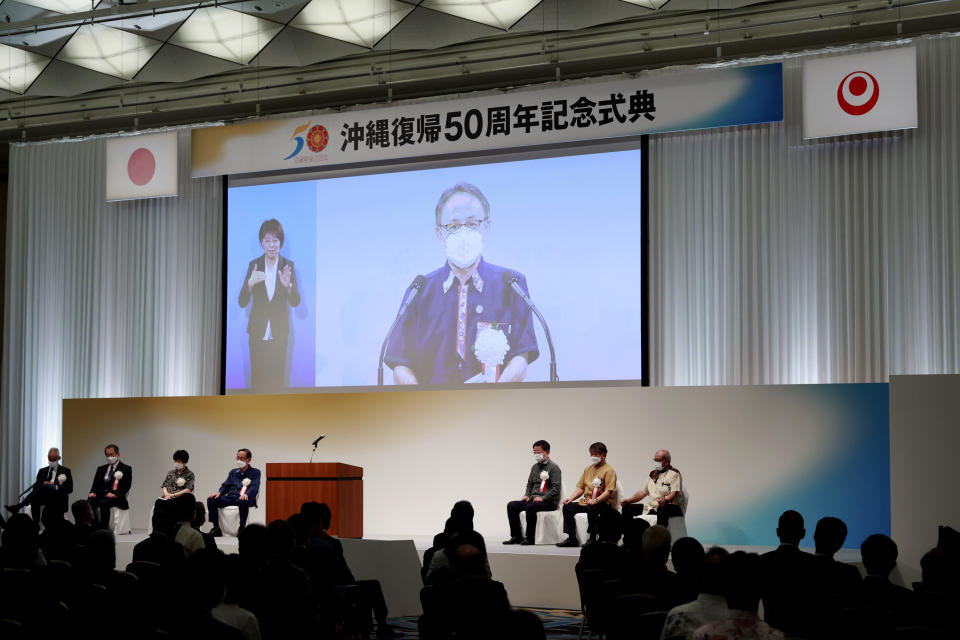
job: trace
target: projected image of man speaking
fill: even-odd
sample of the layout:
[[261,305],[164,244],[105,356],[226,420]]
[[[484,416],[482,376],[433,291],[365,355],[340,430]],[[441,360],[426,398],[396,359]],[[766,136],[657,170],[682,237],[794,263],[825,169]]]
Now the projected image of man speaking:
[[287,347],[290,331],[289,308],[300,305],[300,296],[294,262],[279,254],[284,242],[284,232],[281,223],[274,218],[262,222],[259,231],[259,241],[265,253],[250,261],[238,299],[239,306],[243,308],[252,302],[247,329],[249,336],[251,389],[260,392],[278,391],[288,386],[286,372]]
[[525,378],[528,364],[537,359],[539,352],[530,309],[505,281],[504,274],[514,273],[524,291],[529,292],[524,275],[483,261],[483,248],[491,228],[490,205],[480,189],[470,184],[460,183],[443,191],[435,208],[435,232],[444,249],[447,259],[446,264],[426,276],[426,284],[407,310],[403,320],[389,340],[384,361],[392,368],[395,384],[455,384],[467,382],[521,382]]

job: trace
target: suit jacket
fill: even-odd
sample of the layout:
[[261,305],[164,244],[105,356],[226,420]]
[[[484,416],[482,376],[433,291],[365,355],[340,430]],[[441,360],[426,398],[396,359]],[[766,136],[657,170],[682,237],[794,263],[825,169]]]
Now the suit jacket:
[[[265,256],[261,255],[249,263],[238,298],[239,307],[246,307],[253,299],[253,304],[250,313],[247,330],[248,334],[261,340],[266,330],[267,322],[270,322],[271,333],[275,340],[286,341],[289,334],[289,306],[296,307],[301,303],[294,262],[282,256],[278,256],[276,283],[273,299],[269,299],[265,282],[257,283],[251,291],[246,284],[254,270],[265,271]],[[289,291],[280,283],[280,274],[288,264],[291,269],[291,287]]]
[[[69,503],[69,495],[73,490],[73,483],[71,470],[69,468],[59,465],[54,478],[54,488],[44,484],[49,479],[49,467],[43,467],[38,471],[36,480],[32,490],[31,498],[36,494],[41,494],[54,497],[48,504],[56,504],[62,506],[65,513]],[[66,480],[62,484],[57,481],[57,477],[62,474],[66,476]]]
[[766,621],[791,635],[805,636],[809,619],[814,590],[813,580],[815,559],[813,555],[802,551],[796,546],[783,544],[776,549],[761,555],[761,591]]
[[113,491],[113,478],[106,482],[103,477],[106,473],[109,465],[105,464],[97,468],[89,493],[94,493],[99,497],[104,497],[106,493],[113,493],[117,496],[118,502],[118,507],[122,509],[128,509],[127,495],[132,485],[132,467],[118,460],[115,471],[121,472],[123,476],[119,481],[117,490]]

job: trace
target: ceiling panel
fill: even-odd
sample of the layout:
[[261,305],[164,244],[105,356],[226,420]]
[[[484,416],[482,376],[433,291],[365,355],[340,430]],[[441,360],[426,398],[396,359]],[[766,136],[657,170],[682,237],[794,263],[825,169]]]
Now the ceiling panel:
[[311,0],[295,18],[290,22],[291,26],[360,46],[372,48],[403,19],[415,9],[413,5],[395,0]]
[[132,79],[157,51],[163,44],[159,41],[120,29],[97,23],[82,25],[67,42],[57,56],[59,60],[126,80]]
[[188,49],[240,64],[247,64],[279,33],[283,26],[275,22],[222,7],[207,7],[196,10],[171,37],[168,42]]

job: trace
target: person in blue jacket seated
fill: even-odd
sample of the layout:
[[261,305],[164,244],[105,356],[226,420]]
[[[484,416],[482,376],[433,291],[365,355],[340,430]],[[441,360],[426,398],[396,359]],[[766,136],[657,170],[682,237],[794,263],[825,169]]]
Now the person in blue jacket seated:
[[250,507],[255,507],[260,485],[261,471],[249,465],[253,456],[249,449],[243,448],[237,451],[236,460],[236,468],[231,470],[217,492],[208,496],[207,501],[209,520],[214,526],[210,533],[213,536],[224,536],[219,526],[218,509],[228,506],[237,506],[239,510],[241,530],[245,525]]

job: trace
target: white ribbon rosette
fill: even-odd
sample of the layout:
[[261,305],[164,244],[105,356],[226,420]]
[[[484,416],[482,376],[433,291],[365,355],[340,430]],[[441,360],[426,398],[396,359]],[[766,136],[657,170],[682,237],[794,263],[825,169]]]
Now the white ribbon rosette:
[[175,484],[179,487],[183,487],[186,483],[185,479],[181,477],[176,479]]
[[489,382],[496,382],[499,378],[501,366],[510,347],[509,343],[503,331],[493,326],[488,326],[478,332],[474,346],[475,356],[482,366],[485,379]]
[[118,470],[114,474],[114,480],[112,490],[117,490],[119,482],[123,477],[123,472]]
[[58,484],[63,484],[67,479],[66,475],[61,473],[57,476],[57,480]]
[[240,493],[241,496],[246,495],[247,490],[251,483],[251,481],[249,478],[245,478],[241,481],[242,487]]
[[539,493],[545,493],[546,483],[549,478],[549,473],[545,470],[540,472],[539,477],[541,481],[540,486]]
[[599,492],[600,487],[602,484],[602,479],[598,476],[593,479],[592,483],[593,489],[591,498],[595,500]]

